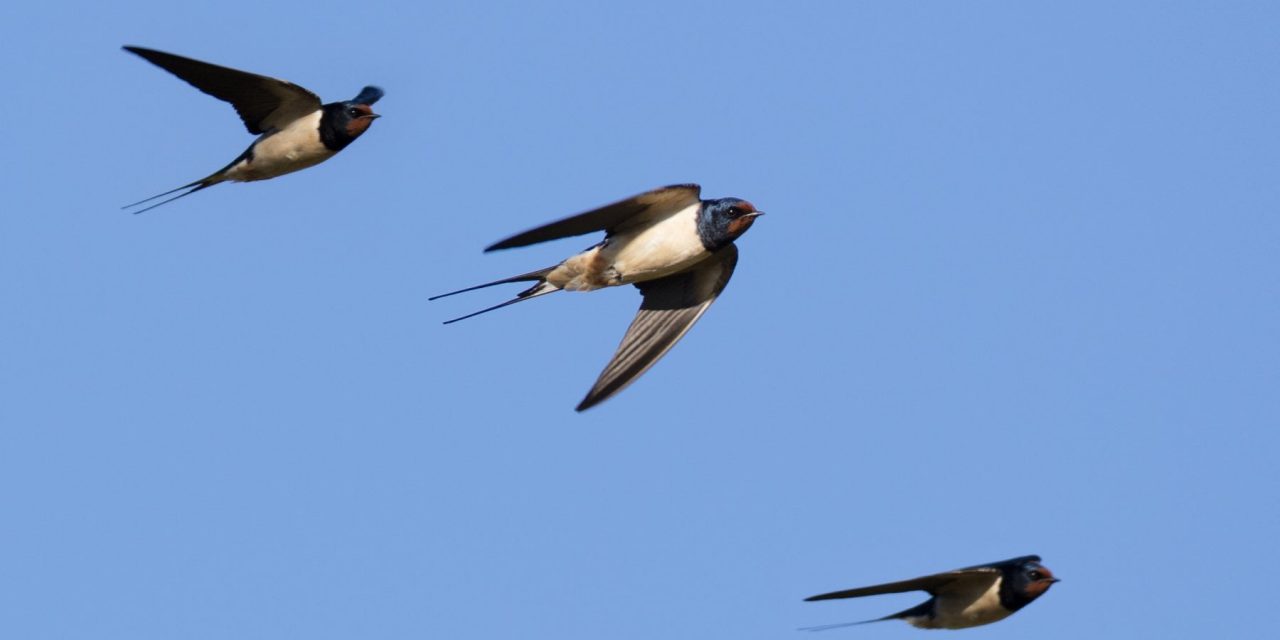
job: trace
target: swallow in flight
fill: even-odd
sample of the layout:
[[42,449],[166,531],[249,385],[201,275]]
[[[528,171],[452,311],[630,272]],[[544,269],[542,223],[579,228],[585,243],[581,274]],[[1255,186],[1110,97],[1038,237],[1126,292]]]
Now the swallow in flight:
[[322,104],[318,96],[304,88],[286,81],[211,64],[172,54],[133,46],[123,48],[170,72],[205,93],[232,104],[250,133],[259,136],[246,150],[225,167],[204,178],[124,207],[128,209],[177,192],[183,193],[135,212],[140,213],[222,182],[265,180],[313,166],[335,155],[367,130],[377,116],[370,107],[385,94],[379,87],[367,86],[352,100]]
[[613,396],[638,378],[672,348],[719,296],[731,277],[739,255],[733,242],[749,229],[761,213],[749,202],[736,198],[700,200],[700,185],[686,184],[664,187],[520,233],[487,247],[485,251],[513,248],[605,230],[606,236],[601,242],[550,267],[436,296],[431,300],[501,284],[531,281],[532,285],[507,302],[450,321],[445,325],[519,302],[561,291],[587,291],[628,284],[636,285],[643,297],[639,310],[614,355],[576,410],[583,411]]
[[1052,584],[1059,581],[1040,561],[1039,556],[1031,555],[902,581],[840,591],[808,597],[806,601],[826,600],[915,591],[925,591],[932,596],[929,600],[909,609],[874,620],[809,627],[802,630],[817,631],[888,620],[901,619],[918,628],[931,629],[959,629],[983,625],[1002,620],[1044,594]]

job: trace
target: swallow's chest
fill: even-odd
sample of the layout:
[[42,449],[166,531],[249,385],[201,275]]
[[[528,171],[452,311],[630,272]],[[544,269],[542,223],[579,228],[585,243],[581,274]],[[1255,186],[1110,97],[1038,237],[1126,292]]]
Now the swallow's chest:
[[975,592],[969,596],[950,596],[938,599],[933,620],[933,628],[949,628],[954,629],[972,627],[995,622],[1009,616],[1011,612],[1003,607],[999,594],[1000,580],[996,579],[984,590]]
[[235,179],[246,181],[268,179],[315,165],[331,157],[335,153],[325,147],[319,135],[320,111],[297,120],[283,129],[260,139],[254,144],[252,158],[238,166]]
[[703,244],[697,230],[696,221],[698,206],[694,205],[649,226],[612,237],[601,251],[601,261],[608,265],[617,276],[621,283],[633,283],[662,277],[683,271],[706,258],[710,253]]
[[641,228],[620,232],[610,236],[603,245],[598,245],[563,262],[547,276],[547,281],[565,290],[590,290],[651,280],[683,271],[703,260],[710,254],[702,244],[696,228],[696,215],[699,206],[695,205]]

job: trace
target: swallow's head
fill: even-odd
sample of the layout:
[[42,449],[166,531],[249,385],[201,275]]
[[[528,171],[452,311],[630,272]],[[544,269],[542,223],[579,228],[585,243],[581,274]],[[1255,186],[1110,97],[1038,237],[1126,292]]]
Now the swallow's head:
[[1010,577],[1013,589],[1028,602],[1044,594],[1052,584],[1059,581],[1050,570],[1035,560],[1029,560],[1017,566]]
[[351,100],[339,103],[341,109],[338,120],[342,130],[352,139],[356,138],[366,131],[374,120],[381,116],[373,112],[372,107],[384,94],[383,90],[374,86],[366,86],[356,97]]
[[749,202],[738,198],[722,198],[705,201],[698,218],[698,230],[705,244],[713,248],[718,248],[734,241],[749,229],[757,217],[764,214]]

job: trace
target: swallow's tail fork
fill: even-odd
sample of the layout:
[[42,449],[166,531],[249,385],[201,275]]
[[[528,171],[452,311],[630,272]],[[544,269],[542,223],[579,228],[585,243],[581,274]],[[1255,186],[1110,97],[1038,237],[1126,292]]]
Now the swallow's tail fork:
[[533,286],[521,292],[514,298],[505,302],[459,317],[444,322],[444,324],[450,324],[517,303],[559,291],[559,287],[546,282],[545,277],[556,267],[549,267],[543,269],[474,286],[431,297],[429,300],[434,300],[459,294],[502,284],[522,282],[536,282]]
[[210,176],[179,187],[122,207],[122,209],[129,209],[180,191],[187,190],[179,195],[169,198],[158,203],[133,212],[134,214],[138,214],[142,213],[209,187],[224,181]]
[[854,622],[840,623],[800,628],[799,631],[821,631],[899,619],[907,620],[910,624],[912,618],[929,616],[933,605],[933,598],[914,607],[886,616],[879,618]]

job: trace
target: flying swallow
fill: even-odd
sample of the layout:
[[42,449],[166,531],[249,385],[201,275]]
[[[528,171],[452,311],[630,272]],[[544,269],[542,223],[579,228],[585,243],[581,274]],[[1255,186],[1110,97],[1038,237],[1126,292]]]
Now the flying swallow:
[[605,230],[606,236],[601,242],[553,266],[436,296],[431,300],[501,284],[523,282],[534,283],[509,301],[444,323],[448,324],[519,302],[561,291],[588,291],[631,283],[639,289],[644,300],[614,355],[576,410],[583,411],[613,396],[638,378],[672,348],[720,295],[731,277],[739,256],[734,241],[745,232],[762,213],[749,202],[736,198],[700,200],[700,185],[686,184],[664,187],[520,233],[487,247],[485,252],[523,246]]
[[887,620],[901,619],[918,628],[931,629],[957,629],[984,625],[1004,619],[1044,594],[1052,584],[1059,581],[1040,561],[1039,556],[1031,555],[902,581],[840,591],[808,597],[806,601],[848,598],[922,590],[932,595],[930,599],[912,608],[874,620],[810,627],[802,630],[817,631]]
[[367,86],[352,100],[323,104],[318,96],[304,88],[286,81],[220,66],[141,47],[124,46],[123,49],[139,56],[179,77],[201,91],[232,104],[250,133],[259,136],[246,150],[225,167],[204,178],[124,207],[128,209],[183,190],[181,194],[135,212],[140,213],[222,182],[265,180],[313,166],[335,155],[367,130],[377,116],[370,107],[385,94],[379,87]]

